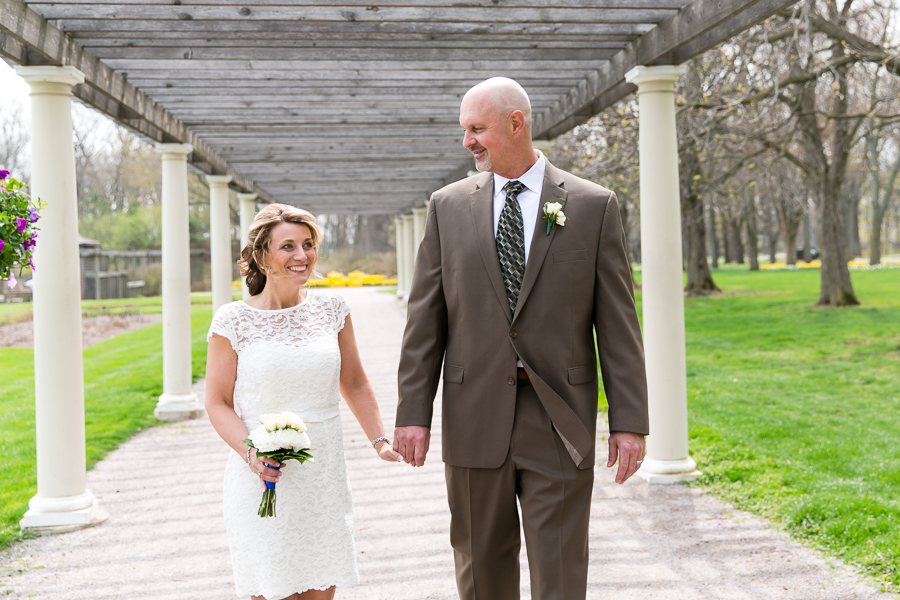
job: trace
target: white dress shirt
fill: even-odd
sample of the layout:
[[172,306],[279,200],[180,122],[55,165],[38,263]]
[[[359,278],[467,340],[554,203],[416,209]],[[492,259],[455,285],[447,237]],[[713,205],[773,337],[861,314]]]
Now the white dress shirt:
[[[516,197],[522,214],[525,240],[525,260],[527,264],[539,210],[546,164],[545,158],[539,150],[534,150],[538,155],[538,160],[529,170],[516,180],[527,187]],[[510,180],[494,173],[493,180],[493,222],[495,239],[497,234],[500,216],[506,201],[506,193],[502,187]]]

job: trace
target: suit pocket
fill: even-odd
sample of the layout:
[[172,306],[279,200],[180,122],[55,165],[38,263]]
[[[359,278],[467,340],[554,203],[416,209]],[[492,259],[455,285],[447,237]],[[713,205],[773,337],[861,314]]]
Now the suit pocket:
[[594,381],[597,375],[597,369],[596,365],[586,365],[568,369],[568,380],[571,385],[580,385],[589,383]]
[[443,374],[443,380],[446,382],[460,384],[463,382],[464,372],[464,368],[459,366],[445,364]]
[[554,263],[587,260],[587,249],[582,250],[578,250],[562,252],[557,252],[553,254],[553,259]]

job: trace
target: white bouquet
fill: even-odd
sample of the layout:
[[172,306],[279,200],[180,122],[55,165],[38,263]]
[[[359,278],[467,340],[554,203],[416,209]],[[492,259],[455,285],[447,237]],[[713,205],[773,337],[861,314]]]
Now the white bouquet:
[[[248,439],[242,441],[257,450],[257,456],[273,458],[280,463],[290,459],[294,459],[301,463],[315,460],[307,450],[311,450],[309,437],[306,433],[306,425],[297,415],[291,412],[260,415],[260,425],[251,432]],[[266,487],[258,512],[259,517],[276,517],[275,508],[276,502],[275,483],[265,482]]]

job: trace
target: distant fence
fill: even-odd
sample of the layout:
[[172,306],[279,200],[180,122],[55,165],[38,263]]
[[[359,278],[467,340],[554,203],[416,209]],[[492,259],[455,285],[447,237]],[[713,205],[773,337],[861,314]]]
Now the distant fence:
[[[162,250],[134,251],[104,250],[93,247],[80,247],[81,284],[82,299],[107,299],[137,297],[145,294],[148,266],[161,264],[162,258]],[[201,290],[208,289],[209,269],[209,252],[203,249],[192,249],[191,254],[191,290]]]

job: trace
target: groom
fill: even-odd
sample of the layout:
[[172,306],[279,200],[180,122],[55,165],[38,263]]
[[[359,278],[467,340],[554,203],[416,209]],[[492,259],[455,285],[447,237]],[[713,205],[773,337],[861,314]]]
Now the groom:
[[[440,377],[444,378],[442,440],[458,589],[461,600],[504,600],[519,599],[519,501],[526,538],[533,600],[583,600],[586,596],[589,514],[594,473],[598,387],[597,352],[609,409],[609,468],[618,460],[617,483],[624,483],[641,465],[648,426],[646,380],[641,336],[616,198],[610,191],[555,168],[532,146],[530,101],[523,88],[508,78],[492,78],[468,90],[459,109],[465,147],[473,153],[479,173],[433,193],[415,266],[399,370],[399,401],[394,447],[413,466],[422,466],[428,449],[434,399]],[[545,219],[545,207],[559,203],[562,211]]]

